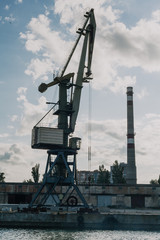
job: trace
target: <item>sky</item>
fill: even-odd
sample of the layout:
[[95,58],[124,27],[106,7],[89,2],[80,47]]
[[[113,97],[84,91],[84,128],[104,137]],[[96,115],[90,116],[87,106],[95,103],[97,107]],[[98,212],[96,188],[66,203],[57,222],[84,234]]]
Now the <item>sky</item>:
[[[45,102],[56,102],[58,98],[58,86],[50,87],[43,95],[38,91],[38,87],[41,82],[47,83],[53,81],[53,76],[57,76],[61,71],[78,36],[76,30],[83,25],[85,12],[94,9],[97,26],[92,65],[93,79],[90,84],[85,84],[83,88],[78,118],[74,135],[82,138],[82,145],[77,156],[78,170],[98,169],[99,165],[104,164],[105,168],[109,170],[114,161],[127,163],[127,107],[126,86],[132,86],[134,93],[134,116],[135,140],[137,175],[137,182],[147,184],[152,179],[158,179],[160,172],[160,112],[159,108],[160,98],[159,90],[160,86],[160,0],[155,0],[74,0],[0,0],[0,120],[0,172],[5,172],[6,182],[19,182],[30,179],[32,167],[39,163],[40,167],[41,179],[44,172],[47,159],[47,154],[46,150],[31,149],[31,135],[32,129],[51,107]],[[71,63],[66,71],[76,73],[82,46],[80,41]],[[88,146],[90,145],[88,127],[91,120],[91,141],[92,157],[90,168],[88,162]],[[52,114],[42,124],[47,124],[52,121],[56,125],[57,121]]]

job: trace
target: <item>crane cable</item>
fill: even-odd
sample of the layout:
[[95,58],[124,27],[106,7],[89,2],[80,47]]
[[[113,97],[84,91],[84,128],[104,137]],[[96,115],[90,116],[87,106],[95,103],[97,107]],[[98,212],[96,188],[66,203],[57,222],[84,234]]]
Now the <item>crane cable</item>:
[[91,171],[91,139],[92,141],[91,136],[92,126],[91,122],[92,108],[92,95],[91,80],[89,83],[89,93],[88,97],[89,95],[88,106],[88,171]]
[[[34,127],[38,126],[41,121],[45,118],[46,118],[46,116],[50,113],[52,109],[54,109],[55,106],[58,105],[58,102],[54,103],[51,102],[52,105],[53,103],[53,105],[41,119],[36,123]],[[52,100],[53,102],[53,98],[56,97],[57,98],[58,91],[56,90],[58,90],[56,86],[54,90],[54,95],[52,92],[53,96],[52,95]],[[38,87],[34,82],[34,84],[38,89]]]

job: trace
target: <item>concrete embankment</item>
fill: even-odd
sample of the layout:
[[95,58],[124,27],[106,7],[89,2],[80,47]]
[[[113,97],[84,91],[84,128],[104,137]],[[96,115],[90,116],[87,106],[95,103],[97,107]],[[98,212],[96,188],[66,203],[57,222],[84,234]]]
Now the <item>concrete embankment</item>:
[[138,211],[116,210],[114,211],[110,211],[102,213],[95,212],[89,213],[85,213],[67,212],[46,212],[32,213],[10,212],[0,212],[0,227],[17,227],[26,228],[24,227],[31,228],[57,228],[66,229],[64,228],[71,229],[101,229],[120,230],[118,229],[125,230],[160,230],[160,211]]

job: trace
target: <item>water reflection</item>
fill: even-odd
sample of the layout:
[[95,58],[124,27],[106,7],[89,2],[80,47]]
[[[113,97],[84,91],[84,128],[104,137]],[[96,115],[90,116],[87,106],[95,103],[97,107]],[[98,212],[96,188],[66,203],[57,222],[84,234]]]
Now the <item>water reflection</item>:
[[54,230],[43,230],[35,229],[37,230],[29,229],[11,229],[3,228],[5,229],[0,229],[0,239],[3,240],[98,240],[129,240],[159,240],[160,238],[160,232],[134,231],[107,231],[109,230],[103,231],[93,231],[95,230],[87,231],[76,231]]

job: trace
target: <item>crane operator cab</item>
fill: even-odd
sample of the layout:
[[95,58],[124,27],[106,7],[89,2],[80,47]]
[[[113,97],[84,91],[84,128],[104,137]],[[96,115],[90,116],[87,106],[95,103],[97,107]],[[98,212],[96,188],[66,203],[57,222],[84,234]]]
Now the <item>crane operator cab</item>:
[[79,150],[81,146],[81,138],[75,137],[73,137],[69,139],[69,148],[76,150]]

